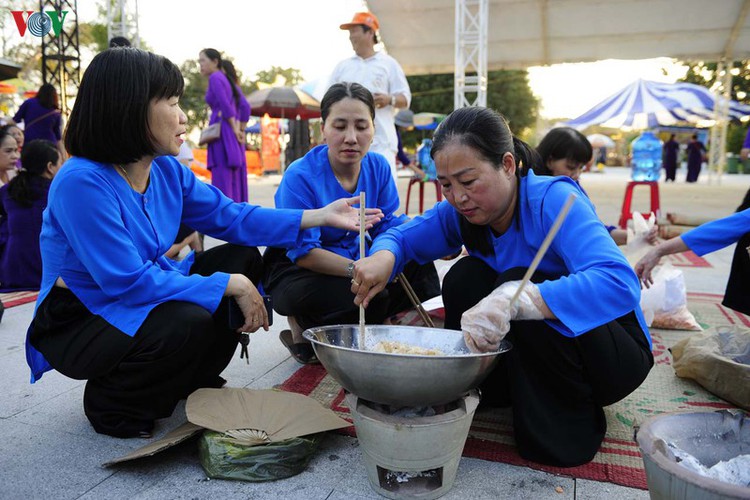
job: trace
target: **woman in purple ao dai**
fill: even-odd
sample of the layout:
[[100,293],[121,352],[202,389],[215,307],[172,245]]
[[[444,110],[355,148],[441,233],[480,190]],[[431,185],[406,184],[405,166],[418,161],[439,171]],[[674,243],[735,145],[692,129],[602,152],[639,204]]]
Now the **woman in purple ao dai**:
[[207,168],[212,172],[212,184],[233,200],[237,202],[247,201],[247,180],[243,149],[244,141],[244,131],[240,131],[240,123],[237,114],[240,94],[229,78],[221,69],[222,62],[220,53],[214,49],[209,48],[200,52],[199,61],[201,73],[209,78],[205,99],[211,110],[210,125],[221,121],[221,134],[219,138],[208,145]]

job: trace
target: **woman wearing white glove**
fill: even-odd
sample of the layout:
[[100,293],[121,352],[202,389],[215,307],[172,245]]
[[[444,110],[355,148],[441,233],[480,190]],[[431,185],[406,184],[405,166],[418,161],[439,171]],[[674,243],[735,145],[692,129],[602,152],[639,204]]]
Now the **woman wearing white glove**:
[[653,284],[652,270],[659,264],[661,257],[690,250],[700,256],[707,254],[737,243],[734,254],[728,283],[722,304],[745,314],[750,314],[750,288],[747,275],[750,264],[749,254],[750,232],[750,190],[736,213],[729,216],[705,223],[677,237],[660,243],[641,258],[635,265],[635,271],[647,289]]
[[501,342],[510,329],[510,320],[542,320],[552,315],[541,297],[538,287],[533,283],[528,283],[511,307],[511,301],[522,281],[510,281],[499,286],[472,308],[463,313],[461,320],[461,326],[467,346],[475,352],[487,352],[497,350]]
[[[355,263],[352,291],[357,294],[354,302],[367,304],[411,259],[421,264],[455,252],[465,245],[470,255],[456,262],[444,279],[443,288],[447,329],[463,329],[468,346],[481,351],[495,349],[504,336],[514,345],[481,386],[485,405],[512,405],[515,437],[521,457],[555,466],[576,466],[590,461],[597,452],[607,428],[602,407],[624,398],[641,384],[653,364],[650,337],[639,307],[640,287],[636,275],[596,215],[593,206],[577,184],[567,177],[538,176],[522,166],[533,166],[539,161],[525,143],[513,138],[503,118],[492,110],[476,107],[458,109],[442,122],[435,134],[432,154],[446,199],[425,214],[380,236],[371,249],[371,256]],[[567,218],[518,301],[511,309],[508,303],[570,193],[578,195]]]

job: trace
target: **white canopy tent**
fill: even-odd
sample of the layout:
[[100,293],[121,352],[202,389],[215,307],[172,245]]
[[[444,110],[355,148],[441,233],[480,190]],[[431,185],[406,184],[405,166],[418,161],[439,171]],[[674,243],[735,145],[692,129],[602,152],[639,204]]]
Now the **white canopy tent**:
[[[369,0],[368,6],[379,18],[381,35],[389,53],[397,59],[407,74],[452,73],[456,76],[456,102],[467,102],[465,98],[459,99],[459,87],[463,85],[468,71],[477,71],[479,85],[466,90],[483,92],[482,82],[486,82],[486,71],[571,62],[585,62],[606,59],[639,59],[662,57],[719,62],[719,74],[725,74],[715,92],[725,97],[724,102],[730,97],[731,74],[723,71],[725,62],[750,58],[750,0],[552,0]],[[723,171],[727,120],[727,109],[717,109],[718,122],[712,131],[712,143],[721,146],[711,148],[711,164]],[[466,30],[466,13],[470,4],[475,12],[488,12],[474,28]],[[467,69],[463,61],[467,52],[475,70]]]
[[[523,68],[530,66],[609,59],[641,59],[665,56],[682,59],[716,61],[723,58],[728,47],[734,48],[729,58],[750,59],[750,17],[741,15],[743,9],[749,9],[748,0],[489,0],[487,58],[488,70]],[[368,0],[369,8],[379,17],[381,34],[389,53],[397,59],[407,74],[454,73],[455,22],[456,0]]]

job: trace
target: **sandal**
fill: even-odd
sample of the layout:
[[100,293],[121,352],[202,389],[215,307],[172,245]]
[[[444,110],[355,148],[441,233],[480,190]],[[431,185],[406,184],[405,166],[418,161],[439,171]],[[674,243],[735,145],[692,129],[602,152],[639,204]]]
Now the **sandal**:
[[280,332],[279,338],[281,342],[288,350],[293,358],[300,364],[319,364],[319,361],[316,356],[313,348],[311,344],[307,342],[299,343],[294,343],[291,330],[287,329]]

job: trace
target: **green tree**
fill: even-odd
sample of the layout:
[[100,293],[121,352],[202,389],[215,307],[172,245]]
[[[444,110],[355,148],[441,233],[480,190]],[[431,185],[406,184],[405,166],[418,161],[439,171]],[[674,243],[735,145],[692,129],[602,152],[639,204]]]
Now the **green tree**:
[[[530,129],[536,122],[539,104],[537,99],[533,94],[528,82],[528,72],[519,70],[499,70],[488,73],[487,103],[489,107],[497,110],[507,119],[513,132],[517,135],[523,136],[528,135]],[[416,113],[423,112],[429,112],[447,114],[453,110],[454,102],[454,74],[430,74],[428,75],[416,75],[407,77],[412,94],[412,101],[410,109]],[[421,137],[421,132],[405,134],[405,141],[410,144],[418,142]]]
[[539,101],[533,94],[529,85],[527,72],[519,70],[502,70],[488,73],[488,106],[503,114],[508,121],[512,131],[519,136],[526,136],[536,122],[539,105]]
[[180,106],[186,114],[188,118],[188,126],[190,130],[195,127],[204,128],[208,121],[208,114],[204,96],[207,88],[208,82],[207,78],[200,73],[198,63],[194,60],[185,60],[179,68],[185,81],[185,86],[183,95],[180,100]]
[[107,28],[105,24],[89,22],[85,23],[79,23],[79,45],[82,47],[86,47],[96,53],[100,52],[108,48]]
[[[258,82],[269,84],[275,83],[278,77],[282,77],[285,81],[285,85],[290,86],[296,85],[302,82],[303,80],[300,70],[295,68],[284,68],[276,66],[272,66],[269,70],[262,70],[257,73],[255,80],[247,84],[247,93],[258,90]],[[242,90],[246,90],[244,86]]]
[[[732,99],[746,104],[750,104],[750,60],[733,61],[730,69],[733,73],[731,96]],[[697,84],[710,88],[715,84],[716,78],[717,63],[709,63],[701,61],[695,62],[682,62],[688,69],[685,77],[680,80],[685,82]]]
[[[750,104],[750,60],[733,61],[730,70],[733,74],[731,94],[731,98],[744,104]],[[686,76],[679,81],[692,83],[710,88],[716,83],[717,75],[717,63],[709,63],[701,61],[695,62],[682,62],[688,69]],[[739,154],[747,129],[745,125],[737,122],[733,122],[728,125],[727,136],[727,152]]]
[[[518,133],[534,125],[538,109],[538,101],[531,91],[528,81],[528,72],[519,70],[501,70],[488,72],[487,106],[497,110],[506,117],[514,131]],[[417,75],[407,77],[412,93],[412,100],[411,109],[416,113],[420,112],[449,113],[453,110],[454,92],[454,79],[452,74],[432,74],[430,75]]]

